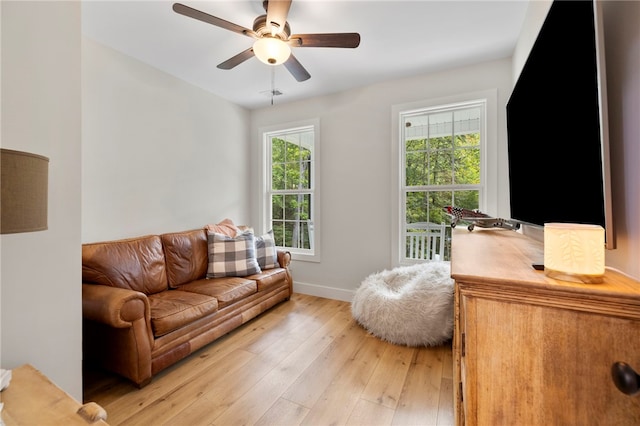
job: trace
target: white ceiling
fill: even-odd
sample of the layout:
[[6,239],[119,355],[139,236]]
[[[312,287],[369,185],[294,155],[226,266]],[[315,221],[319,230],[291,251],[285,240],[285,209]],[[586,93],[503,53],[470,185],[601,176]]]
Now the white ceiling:
[[[115,0],[107,1],[85,0],[82,4],[82,26],[84,35],[239,105],[252,109],[267,106],[271,103],[270,93],[273,79],[276,89],[284,93],[273,100],[278,104],[345,90],[387,80],[437,71],[512,56],[529,0],[447,0],[380,1],[374,0],[293,0],[288,17],[292,33],[358,32],[361,36],[360,46],[355,49],[315,48],[294,48],[293,53],[312,76],[308,81],[297,82],[283,66],[271,67],[253,58],[230,70],[219,70],[216,65],[253,45],[251,38],[172,12],[172,1],[160,0],[127,1]],[[262,0],[184,1],[184,4],[247,28],[252,28],[253,20],[264,12]]]

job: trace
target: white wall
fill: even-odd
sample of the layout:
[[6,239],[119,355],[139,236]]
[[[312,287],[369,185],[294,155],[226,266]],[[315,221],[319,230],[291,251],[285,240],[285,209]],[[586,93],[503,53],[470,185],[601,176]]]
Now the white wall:
[[529,1],[525,20],[524,20],[520,35],[514,51],[512,59],[513,65],[513,79],[514,85],[523,68],[530,51],[535,41],[553,1],[551,0],[536,0],[534,1]]
[[11,369],[28,362],[40,370],[59,386],[78,400],[82,399],[81,336],[80,236],[80,116],[80,2],[18,2],[2,1],[2,130],[2,147],[36,153],[49,158],[48,231],[0,236],[1,252],[1,367]]
[[82,242],[90,242],[193,229],[229,217],[238,223],[245,223],[249,218],[249,147],[248,134],[249,112],[244,109],[87,38],[82,38],[82,133]]
[[[254,110],[251,115],[251,133],[254,154],[252,171],[258,170],[261,138],[258,132],[259,127],[314,118],[320,118],[321,211],[322,259],[320,263],[293,261],[292,266],[296,291],[348,300],[364,278],[371,273],[391,267],[391,210],[398,200],[392,196],[391,152],[392,128],[392,107],[396,105],[492,89],[498,89],[498,110],[504,110],[512,85],[510,59],[505,59],[469,67],[378,84],[329,96]],[[509,213],[508,200],[505,121],[503,114],[498,121],[498,139],[489,141],[490,150],[497,151],[497,187],[489,189],[501,216]],[[258,177],[255,172],[252,176],[253,202],[260,198]],[[259,217],[253,215],[253,223],[260,223]]]
[[640,105],[640,1],[603,1],[603,8],[607,77],[607,90],[609,109],[609,118],[614,226],[617,237],[617,250],[607,252],[606,265],[619,269],[640,280]]
[[[610,141],[613,211],[617,249],[606,251],[606,266],[618,269],[640,281],[640,166],[640,119],[640,56],[640,1],[602,1],[604,26]],[[550,6],[550,1],[531,1],[513,62],[513,75],[518,75],[541,27]]]

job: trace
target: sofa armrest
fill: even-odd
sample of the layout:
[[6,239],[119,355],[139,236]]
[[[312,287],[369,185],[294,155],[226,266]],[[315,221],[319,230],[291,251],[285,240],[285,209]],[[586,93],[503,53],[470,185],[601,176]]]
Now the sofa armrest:
[[288,268],[290,264],[291,260],[291,255],[289,251],[279,250],[277,252],[277,257],[280,267],[284,268]]
[[95,284],[88,284],[82,283],[82,305],[83,317],[116,328],[125,328],[132,327],[135,320],[142,320],[149,325],[150,332],[150,306],[147,296],[143,293],[131,290]]
[[83,317],[86,321],[83,327],[83,357],[86,361],[94,363],[130,379],[138,386],[142,387],[152,379],[152,365],[151,354],[154,343],[154,338],[151,326],[149,300],[144,293],[132,290],[96,284],[82,283],[82,305]]

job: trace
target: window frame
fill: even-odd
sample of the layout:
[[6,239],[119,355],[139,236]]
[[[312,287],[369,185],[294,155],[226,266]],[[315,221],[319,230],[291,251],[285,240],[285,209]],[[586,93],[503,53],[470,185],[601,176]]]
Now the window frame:
[[[392,107],[392,177],[394,181],[392,199],[398,201],[392,209],[392,257],[391,262],[393,266],[408,265],[425,261],[405,259],[406,209],[405,195],[407,188],[406,182],[404,130],[402,124],[405,117],[422,113],[431,113],[447,110],[454,110],[472,106],[478,104],[484,104],[484,113],[481,119],[480,164],[480,183],[472,185],[445,185],[440,187],[451,190],[462,189],[477,189],[479,193],[479,209],[483,211],[495,211],[497,207],[496,192],[497,184],[497,173],[490,170],[496,169],[497,161],[496,149],[497,143],[491,141],[497,141],[497,90],[490,90],[437,99],[421,101],[408,104],[396,105]],[[447,228],[450,229],[450,223],[445,223]]]
[[[259,209],[263,233],[272,229],[272,213],[271,196],[275,193],[282,193],[278,191],[273,191],[271,185],[272,172],[271,153],[271,138],[275,135],[292,132],[309,130],[313,132],[313,143],[311,151],[311,181],[310,188],[303,191],[311,194],[310,208],[312,233],[311,249],[304,249],[278,246],[278,248],[290,252],[293,260],[316,262],[321,262],[320,213],[320,164],[319,160],[320,124],[319,119],[310,119],[301,121],[270,126],[262,127],[259,130],[261,145],[261,193]],[[297,193],[296,190],[283,190],[290,194]]]

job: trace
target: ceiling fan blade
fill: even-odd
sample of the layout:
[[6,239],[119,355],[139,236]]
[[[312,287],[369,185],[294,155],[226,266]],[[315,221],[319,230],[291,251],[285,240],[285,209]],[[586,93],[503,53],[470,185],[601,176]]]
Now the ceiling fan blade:
[[284,65],[287,69],[294,77],[298,82],[304,81],[310,78],[310,75],[307,71],[298,60],[297,60],[293,54],[291,54],[288,59],[288,60],[284,62]]
[[211,15],[180,3],[173,3],[173,9],[175,12],[194,19],[207,23],[244,35],[254,38],[258,38],[257,34],[252,30]]
[[[266,9],[267,11],[267,28],[275,32],[273,33],[274,35],[280,32],[284,29],[287,19],[288,14],[291,4],[291,0],[268,0]],[[270,27],[276,27],[273,29]]]
[[295,47],[324,47],[347,48],[355,48],[359,46],[360,42],[360,37],[359,33],[325,33],[323,34],[295,34],[290,37],[289,42],[291,44]]
[[233,68],[254,56],[253,48],[252,47],[244,51],[217,65],[217,68],[221,69],[228,70]]

